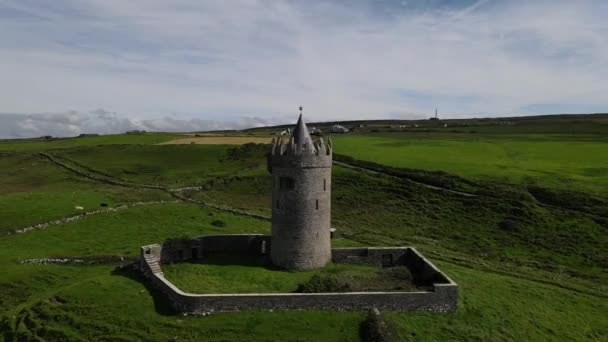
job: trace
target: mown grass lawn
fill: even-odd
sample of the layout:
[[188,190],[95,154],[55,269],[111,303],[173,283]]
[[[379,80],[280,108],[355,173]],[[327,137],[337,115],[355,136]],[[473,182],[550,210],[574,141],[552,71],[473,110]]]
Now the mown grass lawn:
[[[164,276],[183,291],[193,293],[267,293],[310,292],[395,291],[415,290],[411,277],[400,277],[401,273],[405,273],[409,276],[408,272],[400,272],[403,267],[384,269],[370,265],[330,264],[321,269],[306,271],[287,271],[272,266],[268,261],[260,260],[249,260],[242,257],[228,256],[213,256],[197,262],[197,261],[162,265]],[[327,291],[318,291],[313,289],[315,284],[321,288],[327,288]]]

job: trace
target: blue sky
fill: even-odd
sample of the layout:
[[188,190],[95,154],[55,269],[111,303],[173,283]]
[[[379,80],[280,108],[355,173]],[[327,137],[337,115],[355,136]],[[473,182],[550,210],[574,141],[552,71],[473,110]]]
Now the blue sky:
[[428,117],[437,106],[443,117],[491,116],[608,111],[608,1],[575,1],[565,0],[509,1],[499,0],[465,1],[430,0],[410,1],[369,0],[295,1],[232,0],[228,1],[94,0],[0,0],[0,112],[12,114],[0,136],[19,136],[36,134],[50,124],[36,121],[42,117],[54,117],[53,127],[67,121],[64,135],[91,129],[101,130],[106,124],[118,130],[120,121],[132,127],[179,129],[190,126],[238,128],[246,124],[283,123],[293,121],[298,106],[303,104],[308,120],[318,120]]

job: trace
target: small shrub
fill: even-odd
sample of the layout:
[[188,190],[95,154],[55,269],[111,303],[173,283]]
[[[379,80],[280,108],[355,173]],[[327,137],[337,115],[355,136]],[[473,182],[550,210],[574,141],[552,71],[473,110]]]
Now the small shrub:
[[388,323],[384,318],[375,308],[369,311],[366,319],[361,323],[359,332],[360,334],[361,341],[370,342],[383,342],[398,341],[397,335],[393,326]]
[[227,155],[228,159],[235,160],[243,160],[252,158],[255,159],[261,158],[267,154],[270,147],[270,145],[266,144],[246,143],[238,147],[232,148],[228,150]]
[[335,276],[324,276],[315,274],[307,281],[299,285],[296,292],[305,293],[313,293],[336,292],[350,292],[350,286],[346,283],[342,282]]
[[211,225],[218,227],[225,227],[225,225],[226,225],[224,221],[220,220],[215,220],[211,222]]
[[508,219],[505,219],[499,223],[499,227],[501,230],[513,232],[519,230],[520,226],[519,222],[516,221],[512,219],[506,218]]

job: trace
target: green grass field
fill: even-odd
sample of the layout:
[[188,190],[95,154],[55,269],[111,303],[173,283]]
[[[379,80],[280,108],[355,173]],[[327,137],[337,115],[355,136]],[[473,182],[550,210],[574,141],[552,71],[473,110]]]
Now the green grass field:
[[551,134],[505,135],[426,133],[379,133],[362,135],[333,135],[336,153],[348,155],[357,159],[366,160],[391,166],[406,168],[443,171],[470,178],[528,185],[538,185],[553,188],[578,190],[608,195],[608,135],[557,135]]
[[[341,237],[333,245],[415,246],[459,284],[459,310],[452,314],[414,313],[384,313],[402,340],[555,340],[598,341],[608,339],[608,233],[608,216],[595,199],[605,199],[605,137],[585,134],[562,136],[489,135],[481,139],[435,134],[425,137],[402,133],[335,136],[334,143],[337,152],[391,166],[445,171],[471,180],[467,186],[475,192],[478,180],[485,191],[471,198],[384,176],[338,166],[333,169],[332,198],[332,222]],[[0,275],[0,340],[96,340],[119,341],[144,340],[265,340],[356,341],[366,313],[310,311],[217,313],[206,317],[176,315],[164,300],[134,273],[115,269],[119,262],[106,260],[111,256],[124,258],[124,264],[138,256],[140,246],[171,238],[224,233],[269,233],[270,222],[222,212],[187,202],[145,205],[86,217],[81,220],[21,234],[6,235],[10,230],[75,214],[75,205],[90,210],[130,203],[177,199],[166,191],[113,185],[85,178],[54,164],[34,152],[45,150],[83,170],[140,183],[158,183],[173,187],[203,185],[203,190],[181,192],[183,196],[269,215],[270,178],[265,169],[262,149],[207,145],[159,146],[160,134],[82,138],[47,142],[36,141],[0,142],[0,149],[23,151],[0,155]],[[189,290],[211,285],[218,290],[292,290],[310,275],[257,272],[258,267],[214,264],[177,264],[166,268],[165,273]],[[567,197],[577,205],[545,204],[525,195],[523,184],[534,184],[544,189],[561,189],[566,178],[579,197]],[[100,260],[96,265],[27,264],[20,261],[55,257]],[[217,219],[226,223],[222,228],[210,224]],[[502,164],[519,166],[501,168]]]
[[87,137],[65,138],[47,140],[39,139],[0,140],[0,151],[41,151],[86,146],[110,145],[125,144],[155,144],[183,137],[182,135],[170,133],[138,133],[134,134],[126,134],[104,135]]
[[[318,292],[301,290],[299,286],[308,285],[308,289],[315,285],[322,285],[318,288],[329,288],[328,292],[379,291],[416,290],[409,277],[398,278],[399,269],[382,269],[374,266],[362,265],[332,264],[322,269],[318,270],[291,272],[279,269],[261,260],[242,260],[242,258],[226,256],[209,257],[201,262],[192,262],[163,265],[164,276],[183,291],[193,293],[268,293],[291,292]],[[311,280],[317,282],[318,284],[311,283]]]
[[161,192],[144,189],[135,189],[96,183],[78,176],[53,164],[47,159],[35,154],[20,154],[0,157],[0,167],[4,170],[2,183],[0,183],[0,205],[2,209],[0,213],[0,234],[16,228],[49,221],[81,213],[76,207],[82,207],[86,211],[101,209],[103,204],[110,207],[136,202],[144,199],[148,201],[171,200],[170,196]]
[[211,178],[229,175],[244,175],[263,172],[265,164],[261,161],[259,153],[255,158],[248,158],[236,159],[229,156],[227,152],[235,147],[230,145],[125,145],[115,146],[114,145],[68,149],[55,152],[58,157],[76,162],[97,171],[136,183],[159,184],[174,187],[198,185]]

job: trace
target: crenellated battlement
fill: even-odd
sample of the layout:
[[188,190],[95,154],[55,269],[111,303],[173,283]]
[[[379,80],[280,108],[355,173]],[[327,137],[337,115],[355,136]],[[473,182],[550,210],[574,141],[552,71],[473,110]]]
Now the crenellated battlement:
[[286,142],[282,138],[273,139],[271,151],[268,156],[269,171],[273,167],[305,167],[309,168],[320,167],[331,167],[333,148],[330,139],[326,144],[321,137],[317,142],[311,142],[307,138],[305,143],[301,144],[295,142],[293,137]]
[[286,143],[281,137],[272,139],[272,146],[270,154],[273,156],[296,155],[310,154],[319,155],[332,155],[333,149],[331,139],[328,139],[327,145],[322,138],[320,138],[316,141],[309,141],[312,139],[306,136],[304,143],[296,143],[294,137],[290,137]]
[[296,167],[307,168],[326,168],[331,167],[333,148],[331,140],[329,138],[326,144],[322,137],[315,141],[311,137],[301,115],[300,116],[291,137],[286,141],[281,137],[274,138],[272,142],[272,147],[268,157],[268,169],[271,173],[273,167],[284,168],[292,168]]

